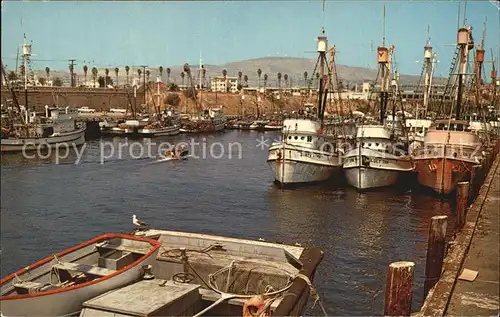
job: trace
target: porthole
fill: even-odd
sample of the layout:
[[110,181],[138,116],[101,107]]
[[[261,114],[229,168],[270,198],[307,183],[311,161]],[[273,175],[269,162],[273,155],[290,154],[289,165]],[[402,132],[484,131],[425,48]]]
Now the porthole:
[[377,148],[379,145],[379,143],[376,143]]
[[302,135],[301,140],[304,140],[305,137],[303,136]]
[[297,140],[298,138],[298,136],[295,136],[294,139]]
[[289,136],[288,139],[292,139],[292,136]]

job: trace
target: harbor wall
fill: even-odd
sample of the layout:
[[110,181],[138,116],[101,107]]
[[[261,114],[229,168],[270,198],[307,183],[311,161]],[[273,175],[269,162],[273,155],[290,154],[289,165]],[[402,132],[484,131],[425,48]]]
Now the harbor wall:
[[[76,107],[85,107],[93,108],[97,111],[107,111],[113,108],[126,108],[128,101],[133,104],[134,100],[133,90],[121,89],[54,87],[30,87],[28,93],[28,104],[39,111],[43,111],[45,105],[54,105]],[[316,95],[308,96],[284,96],[279,97],[272,95],[258,97],[254,95],[245,95],[229,93],[201,92],[201,102],[204,107],[223,107],[224,113],[230,115],[256,115],[258,107],[260,114],[272,114],[281,110],[292,111],[302,109],[305,103],[317,104]],[[172,105],[177,107],[180,112],[194,113],[200,100],[199,96],[194,100],[186,96],[185,91],[170,91],[162,90],[159,95],[152,89],[146,92],[146,101],[151,111],[159,102],[162,107],[171,100],[168,96],[177,95],[179,98],[173,98],[177,103]],[[329,114],[340,112],[347,113],[352,110],[366,111],[369,107],[367,101],[361,100],[344,100],[340,102],[328,103],[326,110]],[[7,100],[12,99],[11,93],[6,87],[2,87],[0,94],[1,104],[7,104]],[[14,88],[19,104],[25,105],[25,96],[23,88]],[[143,110],[140,105],[144,103],[144,91],[139,89],[136,94],[137,110]]]
[[[45,105],[53,105],[57,104],[61,106],[80,107],[86,106],[97,110],[95,111],[104,111],[113,108],[125,108],[127,104],[127,90],[123,89],[95,89],[81,88],[59,87],[57,88],[49,87],[30,88],[28,92],[28,103],[30,107],[35,107],[37,111],[42,111]],[[7,104],[7,100],[12,99],[12,95],[10,91],[2,86],[0,98],[2,104]],[[20,105],[25,105],[25,94],[23,89],[13,89]],[[138,92],[137,95],[138,104],[142,103],[144,96],[142,92]],[[132,99],[133,94],[130,94]]]

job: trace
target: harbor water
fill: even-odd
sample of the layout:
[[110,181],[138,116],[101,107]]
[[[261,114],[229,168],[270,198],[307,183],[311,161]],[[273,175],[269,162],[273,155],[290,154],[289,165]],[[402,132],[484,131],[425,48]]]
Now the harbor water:
[[[314,283],[329,315],[382,315],[387,268],[390,262],[403,260],[416,262],[413,310],[417,310],[422,303],[427,233],[430,218],[435,215],[450,216],[449,229],[454,227],[451,203],[410,188],[387,189],[363,193],[347,187],[341,179],[328,184],[282,190],[273,183],[272,173],[267,165],[267,147],[279,134],[248,131],[232,131],[224,133],[198,136],[182,135],[155,140],[151,152],[155,156],[159,142],[196,142],[191,158],[184,161],[159,161],[146,153],[139,153],[148,140],[107,139],[90,141],[81,149],[82,157],[72,152],[65,159],[53,154],[45,158],[26,159],[20,154],[2,156],[1,177],[1,274],[5,276],[40,259],[104,233],[133,231],[132,218],[133,213],[154,228],[211,234],[315,246],[324,249],[325,256],[316,273]],[[319,314],[320,310],[316,307],[305,314]]]

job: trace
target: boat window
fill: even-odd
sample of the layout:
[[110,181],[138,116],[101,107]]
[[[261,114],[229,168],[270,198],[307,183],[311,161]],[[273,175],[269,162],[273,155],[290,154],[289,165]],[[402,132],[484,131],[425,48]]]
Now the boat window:
[[364,141],[362,144],[362,147],[366,146],[365,145]]
[[368,147],[371,147],[371,143],[368,143]]
[[295,136],[294,139],[297,140],[298,138],[298,136]]
[[312,136],[308,136],[307,138],[307,142],[312,142]]
[[376,143],[377,148],[379,145],[379,143]]
[[302,135],[301,140],[304,140],[305,137],[303,136]]
[[292,139],[292,136],[289,136],[288,139]]

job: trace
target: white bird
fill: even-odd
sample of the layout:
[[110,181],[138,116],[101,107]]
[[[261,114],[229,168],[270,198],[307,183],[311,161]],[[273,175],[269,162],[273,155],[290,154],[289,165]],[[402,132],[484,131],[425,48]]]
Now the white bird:
[[134,213],[133,218],[133,224],[137,226],[138,227],[143,227],[147,226],[147,224],[138,219]]

